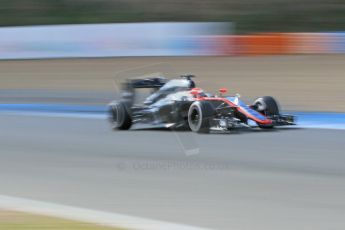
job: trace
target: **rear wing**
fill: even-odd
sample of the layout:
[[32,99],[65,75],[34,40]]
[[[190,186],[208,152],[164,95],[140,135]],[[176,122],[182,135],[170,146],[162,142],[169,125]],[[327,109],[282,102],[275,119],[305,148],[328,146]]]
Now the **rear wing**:
[[126,84],[125,82],[124,85],[123,89],[128,90],[138,88],[153,88],[157,89],[162,87],[166,82],[166,80],[165,78],[157,77],[155,78],[139,79],[127,80]]
[[[122,101],[123,101],[129,106],[127,107],[132,107],[135,102],[138,98],[138,96],[135,89],[152,89],[155,91],[159,89],[165,84],[167,80],[164,78],[158,77],[154,77],[156,78],[136,79],[129,79],[124,83],[122,85],[122,91],[121,95]],[[140,98],[143,96],[139,94],[139,101],[140,100],[144,100],[144,98]]]

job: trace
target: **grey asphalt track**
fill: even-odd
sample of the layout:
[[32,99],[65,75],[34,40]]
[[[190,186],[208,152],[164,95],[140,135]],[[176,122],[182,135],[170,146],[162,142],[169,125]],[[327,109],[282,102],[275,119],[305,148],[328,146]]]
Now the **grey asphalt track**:
[[[106,121],[97,119],[62,118],[10,115],[0,115],[0,194],[27,198],[126,214],[217,229],[262,230],[343,230],[345,226],[345,131],[337,130],[297,129],[286,129],[270,131],[244,131],[230,134],[196,135],[188,132],[146,131],[112,132]],[[182,146],[188,149],[196,147],[200,150],[199,154],[191,155],[186,154]]]

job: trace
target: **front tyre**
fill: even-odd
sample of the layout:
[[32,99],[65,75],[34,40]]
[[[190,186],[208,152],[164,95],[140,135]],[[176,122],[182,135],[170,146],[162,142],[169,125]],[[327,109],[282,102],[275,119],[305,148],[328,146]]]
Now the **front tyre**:
[[[268,117],[268,118],[276,116],[279,116],[280,112],[278,103],[277,102],[273,97],[269,96],[265,96],[263,97],[257,98],[253,104],[254,109],[259,112]],[[274,125],[264,125],[258,124],[259,127],[263,129],[270,129],[274,127]]]
[[214,109],[211,103],[207,101],[195,101],[190,107],[188,113],[188,124],[190,128],[193,132],[204,133],[209,133],[210,128],[211,120],[214,116]]
[[113,129],[124,130],[129,130],[132,124],[132,120],[129,112],[125,103],[123,102],[114,102],[109,105],[109,120],[112,125]]

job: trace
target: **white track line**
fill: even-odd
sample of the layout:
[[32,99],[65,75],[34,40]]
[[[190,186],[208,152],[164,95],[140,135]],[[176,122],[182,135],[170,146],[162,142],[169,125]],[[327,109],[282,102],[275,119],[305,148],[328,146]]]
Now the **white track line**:
[[0,209],[12,211],[17,211],[49,216],[78,221],[111,227],[138,230],[208,230],[203,228],[186,225],[153,220],[144,218],[136,217],[114,213],[93,210],[45,202],[21,198],[9,196],[0,195]]

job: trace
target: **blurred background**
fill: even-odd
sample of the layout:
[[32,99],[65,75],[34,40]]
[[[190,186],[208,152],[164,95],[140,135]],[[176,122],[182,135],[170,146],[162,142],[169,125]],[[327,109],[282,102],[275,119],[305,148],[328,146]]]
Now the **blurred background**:
[[344,2],[340,0],[265,0],[261,1],[249,0],[204,0],[200,1],[194,0],[185,1],[181,0],[167,0],[163,1],[155,0],[54,0],[47,1],[41,0],[1,0],[1,26],[64,24],[97,23],[140,22],[178,21],[182,22],[189,21],[193,22],[200,21],[209,21],[232,22],[236,23],[236,32],[241,34],[245,33],[262,32],[303,32],[340,31],[344,30]]
[[[343,2],[334,0],[322,1],[265,0],[260,2],[249,0],[183,1],[171,0],[161,1],[149,0],[145,1],[127,0],[53,0],[49,1],[37,0],[1,0],[0,9],[0,59],[14,61],[10,62],[0,62],[1,88],[11,91],[2,91],[4,102],[8,101],[11,93],[27,98],[34,98],[43,102],[55,97],[67,97],[63,102],[98,102],[104,104],[113,97],[115,74],[133,68],[164,62],[168,72],[181,73],[193,73],[199,76],[200,86],[207,85],[212,92],[220,86],[229,84],[234,92],[240,92],[250,98],[262,93],[278,95],[289,110],[326,111],[344,111],[343,81],[345,41],[344,23],[345,19],[345,7]],[[91,90],[102,98],[85,100],[72,98],[84,94],[89,94]],[[56,89],[57,93],[49,92],[44,90]],[[27,62],[15,62],[25,58]],[[32,88],[39,91],[27,91]],[[74,58],[67,61],[63,58]],[[15,90],[22,89],[19,94]],[[58,90],[64,90],[64,95]],[[72,91],[79,90],[79,94]]]
[[[317,229],[343,230],[345,207],[344,127],[345,119],[345,0],[93,0],[0,0],[0,229],[27,229],[33,222],[36,229],[54,225],[56,230],[61,220],[30,216],[7,209],[10,200],[3,196],[20,197],[98,210],[216,229],[265,230]],[[231,135],[194,135],[190,133],[174,133],[161,131],[113,132],[105,120],[106,105],[117,97],[119,86],[125,78],[156,74],[172,78],[187,73],[197,75],[195,82],[207,92],[216,92],[221,87],[227,87],[230,94],[240,93],[247,103],[260,96],[271,95],[278,99],[284,111],[298,115],[299,126],[292,129],[238,133]],[[65,222],[59,229],[81,229],[86,224]],[[201,151],[194,156],[185,156],[185,145],[196,147]],[[18,206],[15,211],[28,210]],[[92,230],[99,228],[88,225]]]

